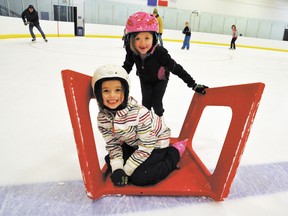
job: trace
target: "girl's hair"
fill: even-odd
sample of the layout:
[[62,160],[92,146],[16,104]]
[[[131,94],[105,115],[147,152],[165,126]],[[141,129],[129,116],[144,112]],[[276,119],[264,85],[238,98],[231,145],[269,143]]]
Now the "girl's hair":
[[135,47],[134,45],[135,39],[136,34],[134,33],[135,34],[130,34],[129,41],[130,48],[134,53],[138,53],[138,52]]

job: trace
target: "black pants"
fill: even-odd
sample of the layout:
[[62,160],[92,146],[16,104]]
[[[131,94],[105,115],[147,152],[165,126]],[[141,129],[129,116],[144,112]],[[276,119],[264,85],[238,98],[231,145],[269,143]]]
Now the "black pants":
[[45,37],[45,35],[39,24],[33,25],[34,24],[29,24],[29,30],[32,38],[35,38],[35,35],[33,31],[33,27],[36,27],[41,34],[44,39]]
[[236,49],[235,42],[237,39],[238,38],[232,38],[230,46],[231,50],[232,48],[235,49]]
[[152,84],[151,83],[147,83],[140,80],[141,85],[142,99],[142,105],[151,110],[152,107],[154,111],[158,116],[162,116],[164,112],[163,103],[163,99],[166,89],[168,82],[168,80],[161,80]]
[[[177,164],[180,160],[180,156],[178,150],[170,145],[169,147],[162,149],[154,149],[151,154],[149,158],[144,161],[140,166],[136,168],[132,175],[129,178],[129,182],[135,185],[142,186],[155,184],[164,179],[174,170],[177,168]],[[134,148],[124,143],[122,145],[124,164],[127,160],[135,150]],[[106,163],[110,166],[110,160],[108,154],[105,158]]]

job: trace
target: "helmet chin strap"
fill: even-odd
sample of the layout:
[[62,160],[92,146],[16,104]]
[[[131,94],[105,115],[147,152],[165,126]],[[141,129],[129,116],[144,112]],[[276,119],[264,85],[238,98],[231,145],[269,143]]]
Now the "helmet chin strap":
[[117,111],[124,109],[127,107],[127,104],[124,104],[124,101],[123,103],[119,105],[119,106],[114,109],[112,109],[104,105],[103,108],[104,109],[108,110],[110,112],[114,115],[115,115]]
[[[156,43],[149,51],[152,55],[158,45],[157,41]],[[151,51],[150,52],[150,50],[151,50]]]

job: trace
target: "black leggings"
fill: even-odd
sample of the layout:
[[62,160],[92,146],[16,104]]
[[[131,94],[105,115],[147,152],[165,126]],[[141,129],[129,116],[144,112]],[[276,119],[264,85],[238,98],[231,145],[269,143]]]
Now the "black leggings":
[[[178,150],[170,145],[169,147],[162,149],[154,149],[151,154],[149,158],[144,161],[140,166],[136,168],[132,175],[129,178],[129,182],[135,185],[141,186],[146,185],[150,185],[155,184],[166,178],[171,172],[177,168],[177,164],[180,160],[180,156]],[[134,148],[130,146],[125,143],[122,144],[124,164],[127,160],[135,150]],[[108,154],[105,158],[106,163],[110,166],[110,160]]]
[[162,116],[164,112],[163,103],[162,104],[163,99],[166,89],[168,82],[167,80],[161,80],[152,84],[141,81],[140,80],[141,85],[142,99],[142,105],[146,107],[147,109],[151,110],[152,107],[154,111],[158,116]]
[[232,38],[230,46],[231,50],[232,48],[235,49],[236,49],[235,42],[237,39],[238,38]]

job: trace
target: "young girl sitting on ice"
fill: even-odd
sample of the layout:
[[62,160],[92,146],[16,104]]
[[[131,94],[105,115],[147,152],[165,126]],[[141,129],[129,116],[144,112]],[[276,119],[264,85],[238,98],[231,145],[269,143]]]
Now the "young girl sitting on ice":
[[186,140],[169,146],[171,131],[164,123],[163,119],[156,115],[145,107],[138,104],[136,100],[129,96],[130,83],[128,74],[123,67],[108,64],[99,67],[96,71],[92,79],[92,85],[93,91],[99,106],[99,112],[97,118],[98,127],[106,143],[106,149],[109,154],[104,158],[112,172],[111,179],[115,186],[123,186],[129,183],[136,185],[148,185],[155,184],[168,176],[176,167],[186,147]]

